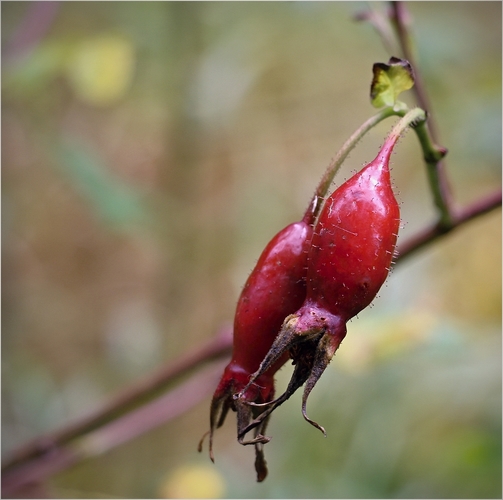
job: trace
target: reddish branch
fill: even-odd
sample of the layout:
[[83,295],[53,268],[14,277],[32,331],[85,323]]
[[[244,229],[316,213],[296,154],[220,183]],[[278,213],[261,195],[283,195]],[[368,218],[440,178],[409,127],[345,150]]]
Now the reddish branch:
[[[74,438],[71,442],[54,444],[44,454],[26,458],[7,470],[2,475],[2,497],[20,497],[28,487],[42,483],[49,476],[66,469],[88,458],[107,451],[117,446],[168,422],[186,412],[198,404],[212,392],[219,379],[224,366],[221,361],[201,370],[169,392],[138,408],[128,412],[89,433],[86,427],[81,427],[80,432],[76,432],[77,422],[73,427]],[[197,350],[184,359],[191,360],[186,368],[200,368],[203,360]],[[210,355],[210,351],[218,352],[223,345],[222,340],[217,336],[208,345],[209,349],[206,356]],[[150,378],[151,385],[155,385],[159,378],[157,374]],[[131,397],[136,390],[129,390]],[[41,450],[33,448],[37,453]],[[228,351],[224,349],[222,354]]]
[[36,439],[12,454],[10,459],[2,465],[2,472],[9,470],[19,464],[49,453],[61,446],[79,437],[107,424],[127,412],[152,399],[177,379],[206,363],[220,358],[230,356],[232,345],[232,332],[230,327],[224,327],[221,332],[206,344],[189,352],[170,365],[163,368],[128,388],[106,403],[103,407],[92,413],[55,432]]
[[466,223],[499,207],[502,205],[502,192],[499,190],[487,196],[460,210],[452,216],[452,224],[448,226],[438,223],[424,229],[412,237],[399,247],[398,252],[397,263],[403,260],[419,250],[430,244],[434,241]]

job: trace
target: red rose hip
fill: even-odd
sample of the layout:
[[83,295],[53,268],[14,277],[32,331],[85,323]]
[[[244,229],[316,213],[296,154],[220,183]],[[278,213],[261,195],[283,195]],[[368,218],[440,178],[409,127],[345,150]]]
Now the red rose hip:
[[[265,418],[255,431],[255,438],[245,442],[243,430],[251,420],[264,410],[259,407],[253,407],[249,403],[263,404],[272,401],[274,397],[274,373],[289,359],[289,353],[285,352],[255,380],[253,384],[249,384],[250,376],[258,369],[279,331],[284,318],[299,308],[306,298],[306,274],[308,250],[313,231],[312,225],[303,220],[289,225],[277,234],[265,248],[242,290],[236,309],[234,324],[233,353],[231,361],[226,368],[212,399],[210,411],[210,456],[213,461],[212,443],[214,430],[222,425],[229,409],[237,412],[238,435],[240,444],[255,444],[257,479],[262,482],[267,473],[262,447],[269,439],[262,435],[267,423]],[[242,391],[242,397],[238,400],[233,399],[233,395]],[[309,209],[304,219],[310,220]]]
[[390,155],[403,128],[394,130],[388,138],[376,158],[332,193],[325,203],[316,225],[308,257],[307,286],[306,300],[296,313],[286,317],[280,332],[260,366],[259,370],[251,377],[251,383],[288,351],[295,364],[295,370],[284,394],[269,404],[267,409],[242,431],[247,432],[265,418],[305,383],[302,407],[304,418],[324,432],[325,430],[306,416],[306,405],[308,396],[346,335],[346,323],[372,302],[388,275],[395,250],[400,220],[399,206],[392,190],[389,168]]

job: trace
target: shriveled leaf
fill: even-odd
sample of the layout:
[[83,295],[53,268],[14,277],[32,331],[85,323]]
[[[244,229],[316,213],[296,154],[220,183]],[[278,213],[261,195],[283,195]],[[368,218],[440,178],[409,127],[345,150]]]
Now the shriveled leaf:
[[391,57],[388,63],[375,63],[373,66],[373,79],[371,85],[371,104],[377,108],[385,106],[394,106],[400,93],[413,87],[414,83],[414,75],[412,67],[409,62],[395,57]]

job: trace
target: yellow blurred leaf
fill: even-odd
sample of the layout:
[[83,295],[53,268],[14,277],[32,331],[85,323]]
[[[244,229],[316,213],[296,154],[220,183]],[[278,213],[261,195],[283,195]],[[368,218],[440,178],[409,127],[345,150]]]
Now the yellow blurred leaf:
[[225,484],[222,477],[214,466],[198,465],[186,465],[178,468],[173,472],[167,476],[165,480],[161,483],[158,493],[160,498],[178,498],[182,499],[191,498],[220,498],[224,495],[225,489]]
[[133,44],[120,35],[107,34],[83,40],[76,45],[73,55],[69,59],[67,66],[67,76],[77,96],[82,100],[93,105],[108,105],[122,98],[129,90],[133,77],[135,57]]

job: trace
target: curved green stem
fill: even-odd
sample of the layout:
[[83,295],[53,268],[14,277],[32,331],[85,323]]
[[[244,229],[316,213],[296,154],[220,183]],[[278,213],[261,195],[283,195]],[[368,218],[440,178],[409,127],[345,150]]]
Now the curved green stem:
[[389,117],[397,114],[399,110],[392,107],[386,107],[364,122],[346,141],[329,164],[321,180],[305,213],[303,220],[309,224],[313,224],[321,209],[323,200],[329,189],[335,175],[350,152],[364,135],[376,125],[383,120]]
[[[434,202],[439,212],[439,224],[444,227],[451,227],[453,220],[452,209],[450,205],[444,180],[439,168],[440,162],[447,152],[445,148],[436,145],[426,124],[425,113],[421,108],[414,108],[417,110],[410,120],[396,127],[403,127],[399,134],[408,126],[412,125],[420,143],[427,169],[428,179]],[[303,220],[309,224],[314,224],[319,213],[324,199],[329,189],[335,175],[350,152],[365,134],[380,122],[389,117],[396,116],[404,118],[410,111],[408,107],[402,104],[391,107],[386,107],[365,121],[346,141],[329,164],[320,182],[304,215]]]
[[452,226],[453,222],[453,214],[452,205],[449,201],[448,190],[445,178],[440,167],[441,160],[447,154],[447,149],[437,146],[433,143],[427,127],[424,123],[417,127],[416,132],[423,151],[423,156],[426,164],[428,179],[434,202],[439,212],[439,224],[443,227],[448,228]]
[[[454,216],[445,180],[440,167],[441,161],[447,153],[447,149],[436,144],[427,125],[427,120],[422,120],[413,126],[421,147],[427,171],[428,180],[434,203],[439,213],[439,226],[446,228],[452,227]],[[405,116],[408,111],[404,108],[394,113],[399,116]]]
[[424,110],[420,108],[416,107],[411,110],[404,111],[399,113],[403,113],[402,117],[393,128],[388,136],[387,141],[396,142],[405,129],[409,127],[419,127],[420,125],[424,125],[426,118],[426,114]]

